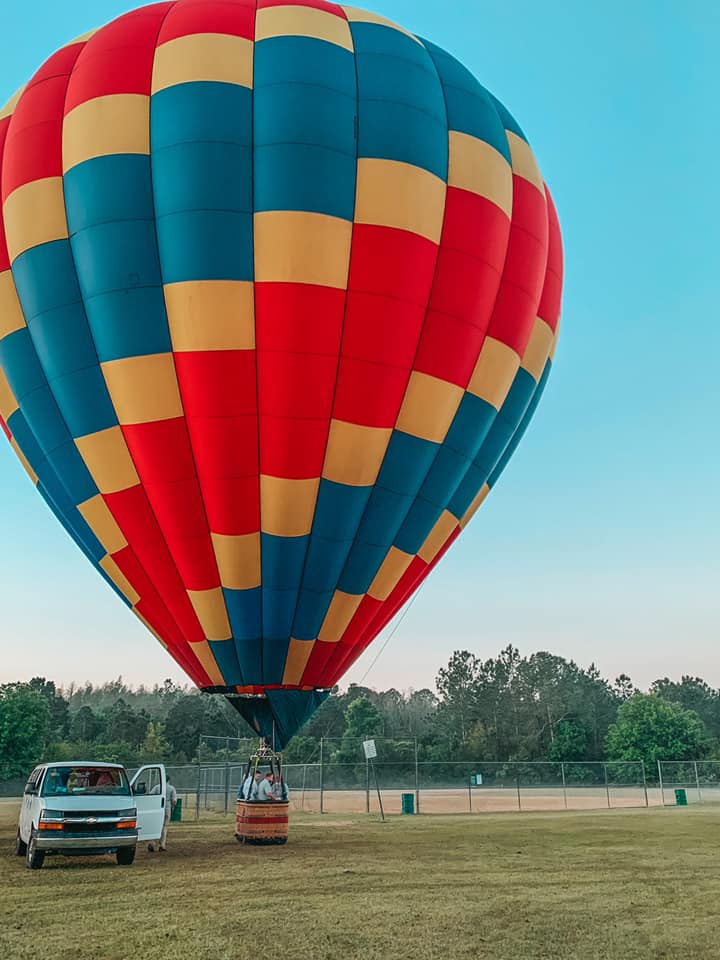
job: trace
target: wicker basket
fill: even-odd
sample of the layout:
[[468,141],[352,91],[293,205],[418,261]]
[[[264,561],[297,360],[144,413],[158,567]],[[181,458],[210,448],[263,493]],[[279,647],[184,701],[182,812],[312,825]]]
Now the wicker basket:
[[288,820],[289,802],[252,802],[238,801],[237,806],[236,837],[239,842],[263,845],[278,844],[286,844],[288,837]]

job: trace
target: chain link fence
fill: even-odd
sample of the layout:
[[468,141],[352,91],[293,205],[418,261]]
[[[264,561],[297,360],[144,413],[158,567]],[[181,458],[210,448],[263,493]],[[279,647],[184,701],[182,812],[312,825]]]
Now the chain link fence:
[[320,812],[377,812],[378,806],[374,775],[382,794],[385,812],[401,813],[403,794],[414,794],[414,809],[420,813],[467,813],[545,810],[573,810],[644,806],[660,803],[658,792],[647,785],[642,764],[556,763],[419,762],[412,764],[375,762],[373,773],[369,763],[359,764],[330,762],[322,765],[320,797],[309,798]]
[[0,780],[0,799],[14,799],[22,796],[26,780],[24,779],[11,779],[9,780]]
[[[317,762],[284,764],[284,776],[290,790],[291,809],[311,813],[379,813],[378,788],[381,792],[385,813],[401,813],[409,793],[417,813],[440,814],[521,811],[584,810],[661,805],[661,793],[656,784],[648,784],[643,763],[586,763],[508,762],[504,763],[402,760],[386,761],[379,759],[372,765],[364,759],[346,760],[347,753],[324,743]],[[184,816],[200,818],[208,814],[234,814],[236,799],[247,764],[231,760],[167,767],[168,774],[183,802]],[[377,741],[380,755],[383,751],[382,741]]]
[[673,805],[683,801],[677,796],[677,791],[684,791],[684,800],[690,804],[720,802],[720,760],[696,761],[658,761],[657,771],[662,805]]
[[[659,761],[655,770],[646,769],[642,762],[488,762],[419,760],[416,741],[376,738],[378,757],[373,766],[363,758],[361,742],[323,740],[311,762],[284,764],[284,775],[290,790],[291,809],[313,813],[379,813],[375,774],[386,813],[401,813],[410,793],[415,812],[427,814],[480,813],[486,812],[586,810],[676,805],[684,801],[675,791],[683,791],[687,804],[720,803],[720,760],[692,761]],[[209,814],[234,815],[237,795],[256,741],[222,739],[222,743],[200,743],[198,763],[165,766],[183,804],[183,819],[201,818]],[[0,798],[17,799],[22,795],[24,779],[0,781]],[[138,768],[138,763],[126,766],[131,776]]]

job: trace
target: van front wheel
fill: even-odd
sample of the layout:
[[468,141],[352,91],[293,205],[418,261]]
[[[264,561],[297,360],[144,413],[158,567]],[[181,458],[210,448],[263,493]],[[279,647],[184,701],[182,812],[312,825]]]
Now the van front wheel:
[[117,864],[126,866],[131,865],[134,861],[136,853],[136,846],[130,847],[122,847],[117,850],[116,854]]
[[37,838],[32,831],[27,845],[26,854],[26,866],[32,870],[37,870],[42,868],[45,858],[45,852],[37,850]]
[[22,841],[20,833],[19,828],[18,829],[16,837],[15,850],[15,855],[19,857],[25,856],[27,849],[27,845]]

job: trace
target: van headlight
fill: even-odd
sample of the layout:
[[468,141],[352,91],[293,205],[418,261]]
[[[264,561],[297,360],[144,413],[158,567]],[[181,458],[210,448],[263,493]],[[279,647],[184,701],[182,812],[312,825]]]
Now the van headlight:
[[41,831],[63,831],[64,827],[64,811],[59,811],[46,809],[41,812],[37,827]]
[[137,828],[136,809],[132,808],[127,810],[119,811],[119,817],[117,825],[117,830],[136,830]]

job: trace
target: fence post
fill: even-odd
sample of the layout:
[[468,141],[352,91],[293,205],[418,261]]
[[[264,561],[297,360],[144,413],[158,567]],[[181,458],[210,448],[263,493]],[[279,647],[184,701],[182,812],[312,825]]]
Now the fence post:
[[644,793],[645,803],[646,808],[649,807],[648,795],[646,773],[645,767],[644,760],[640,759],[641,766],[643,786]]
[[566,810],[568,809],[567,790],[566,779],[565,766],[564,762],[561,762],[561,773],[563,788],[564,802],[564,806]]
[[381,818],[384,823],[385,821],[384,811],[381,794],[379,786],[379,782],[375,765],[374,760],[370,760],[371,765],[376,788],[380,812]]
[[304,809],[306,786],[307,764],[303,764],[303,777],[302,788],[301,805],[300,809],[304,811]]
[[224,810],[225,817],[227,816],[229,809],[230,776],[230,767],[229,762],[226,758],[225,767],[225,787]]
[[662,772],[662,761],[658,760],[657,762],[659,782],[661,793],[661,803],[664,808],[665,805],[664,788]]
[[201,781],[201,775],[202,765],[201,756],[202,738],[201,736],[198,746],[198,764],[197,773],[196,796],[196,820],[199,820],[200,812]]
[[609,785],[607,768],[607,764],[603,763],[604,774],[605,782],[606,789],[607,803],[608,808],[611,808],[611,803]]
[[471,772],[468,776],[468,790],[469,808],[469,812],[472,813],[472,775]]
[[702,804],[702,797],[699,778],[697,761],[694,761],[694,768],[696,784],[698,796],[698,802]]
[[321,737],[320,744],[320,814],[324,813],[324,737]]
[[520,779],[518,774],[516,777],[517,800],[518,802],[518,811],[520,812],[522,811],[521,800],[521,794]]
[[419,776],[418,751],[417,736],[414,739],[414,755],[415,777],[416,812],[420,814],[420,799]]

